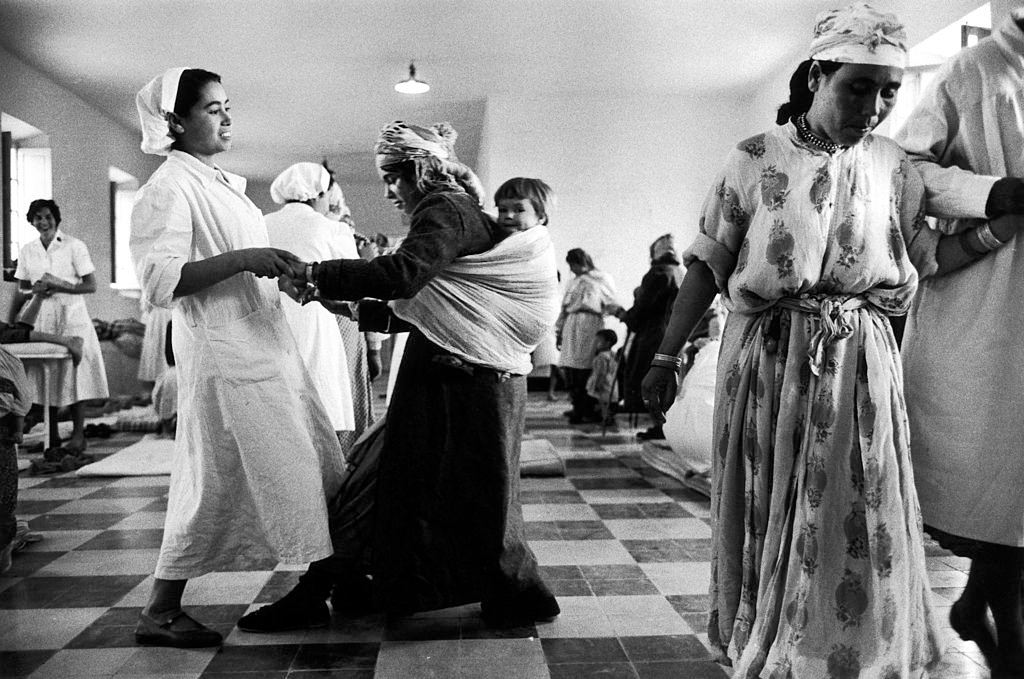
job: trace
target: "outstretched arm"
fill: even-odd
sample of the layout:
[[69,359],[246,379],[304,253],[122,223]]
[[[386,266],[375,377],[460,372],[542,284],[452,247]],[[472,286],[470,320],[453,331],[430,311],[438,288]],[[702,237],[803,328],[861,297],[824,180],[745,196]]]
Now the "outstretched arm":
[[[672,356],[678,356],[689,336],[711,304],[718,290],[712,270],[702,261],[696,260],[688,267],[675,300],[670,320],[657,353]],[[643,397],[648,402],[651,415],[657,421],[664,421],[664,414],[674,401],[678,387],[678,371],[666,366],[652,365],[643,380],[641,389]]]

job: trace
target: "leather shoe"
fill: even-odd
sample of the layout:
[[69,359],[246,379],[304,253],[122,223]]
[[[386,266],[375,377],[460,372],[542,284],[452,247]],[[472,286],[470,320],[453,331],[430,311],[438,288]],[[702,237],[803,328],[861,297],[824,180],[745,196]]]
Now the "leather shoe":
[[332,611],[336,614],[348,617],[359,617],[376,612],[376,608],[373,601],[372,580],[365,576],[353,576],[340,579],[333,587],[330,598]]
[[539,622],[552,622],[560,613],[560,608],[555,597],[535,590],[527,592],[515,600],[502,602],[494,601],[485,601],[481,603],[481,617],[487,626],[495,628],[503,628],[529,625]]
[[254,633],[271,633],[314,628],[327,626],[330,620],[330,612],[325,601],[296,594],[296,590],[292,590],[280,600],[260,608],[244,616],[238,621],[237,626],[242,631]]
[[666,438],[664,434],[661,426],[655,426],[636,434],[636,438],[641,441],[650,440],[663,440]]
[[222,634],[201,624],[183,611],[179,610],[157,618],[141,613],[134,633],[136,642],[141,645],[156,646],[166,646],[182,648],[193,648],[219,646],[223,641]]

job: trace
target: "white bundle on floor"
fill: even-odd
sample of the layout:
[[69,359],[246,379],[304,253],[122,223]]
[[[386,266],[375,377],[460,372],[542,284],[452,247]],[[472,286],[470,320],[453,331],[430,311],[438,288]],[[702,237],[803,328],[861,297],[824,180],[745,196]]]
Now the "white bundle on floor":
[[679,390],[675,403],[668,411],[663,428],[666,439],[662,441],[644,441],[641,457],[650,466],[681,481],[685,485],[706,495],[710,494],[710,476],[713,447],[713,420],[717,366],[720,341],[712,339],[699,351]]

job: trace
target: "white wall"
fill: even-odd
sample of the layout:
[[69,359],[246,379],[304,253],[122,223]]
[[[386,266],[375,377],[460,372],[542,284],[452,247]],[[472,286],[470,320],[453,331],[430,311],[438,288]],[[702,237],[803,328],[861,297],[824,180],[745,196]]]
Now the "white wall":
[[[0,48],[0,110],[42,130],[50,139],[53,176],[53,197],[61,209],[63,221],[60,227],[86,243],[96,267],[97,293],[87,296],[87,304],[92,317],[107,320],[139,316],[137,301],[126,298],[110,288],[111,266],[110,207],[108,169],[112,164],[145,182],[161,160],[144,154],[139,150],[139,133],[127,129],[94,108],[90,104],[51,81],[47,76]],[[16,283],[1,283],[0,288],[0,317],[5,318]]]
[[551,220],[551,230],[564,280],[570,275],[563,256],[572,247],[581,247],[592,255],[598,267],[612,275],[618,286],[620,303],[628,307],[632,301],[632,291],[649,267],[648,245],[663,233],[672,232],[681,251],[696,236],[700,207],[729,150],[738,142],[768,126],[751,115],[751,103],[745,96],[728,93],[657,95],[622,93],[613,96],[553,97],[526,101],[510,95],[489,99],[477,170],[491,195],[501,182],[514,176],[539,177],[550,184],[557,196],[557,206]]

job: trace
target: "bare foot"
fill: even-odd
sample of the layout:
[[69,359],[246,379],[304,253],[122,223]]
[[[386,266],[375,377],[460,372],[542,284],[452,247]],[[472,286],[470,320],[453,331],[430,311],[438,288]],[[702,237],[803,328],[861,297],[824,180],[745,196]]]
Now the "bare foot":
[[68,337],[65,345],[69,351],[73,360],[73,364],[77,366],[81,361],[83,353],[84,339],[80,337]]

